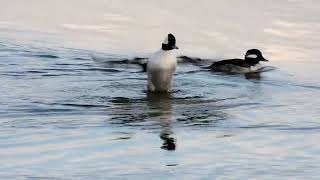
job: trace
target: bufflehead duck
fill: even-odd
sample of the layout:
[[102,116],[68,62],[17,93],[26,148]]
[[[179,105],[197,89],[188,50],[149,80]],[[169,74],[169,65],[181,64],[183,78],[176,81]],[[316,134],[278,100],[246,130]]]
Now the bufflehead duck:
[[262,61],[269,61],[263,57],[261,52],[257,49],[251,49],[246,52],[245,59],[231,59],[215,62],[209,67],[215,71],[229,72],[232,73],[246,73],[255,72],[263,67],[261,65],[259,62]]
[[173,73],[175,72],[177,63],[176,57],[173,51],[175,49],[179,49],[176,45],[176,41],[175,37],[171,34],[168,34],[164,41],[163,41],[161,50],[160,50],[152,55],[148,60],[146,69],[148,77],[148,87],[147,85],[148,90],[153,92],[156,91],[164,91],[166,92],[171,90],[172,81]]

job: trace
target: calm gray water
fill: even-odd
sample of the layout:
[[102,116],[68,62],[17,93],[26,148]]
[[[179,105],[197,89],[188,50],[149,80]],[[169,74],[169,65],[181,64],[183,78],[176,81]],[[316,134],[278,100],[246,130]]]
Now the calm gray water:
[[[120,0],[115,1],[41,0],[14,0],[1,2],[0,11],[0,179],[216,179],[317,179],[320,175],[320,148],[318,144],[320,136],[320,79],[319,65],[320,47],[320,2],[315,0],[290,0],[272,1],[255,0],[199,1],[156,1],[142,0],[138,1]],[[207,64],[179,63],[172,93],[151,95],[146,92],[146,76],[138,65],[113,63],[136,57],[147,57],[159,48],[164,36],[169,32],[175,34],[180,49],[176,54],[216,60],[223,58],[243,57],[248,48],[259,48],[270,62],[264,64],[268,70],[255,76],[232,75],[210,72],[200,67]]]

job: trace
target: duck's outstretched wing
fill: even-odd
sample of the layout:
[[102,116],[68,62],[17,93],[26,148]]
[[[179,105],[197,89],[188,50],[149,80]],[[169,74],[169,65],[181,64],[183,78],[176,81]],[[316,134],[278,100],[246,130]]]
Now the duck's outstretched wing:
[[147,71],[147,64],[148,58],[144,58],[136,57],[132,60],[131,61],[132,64],[136,64],[142,67],[144,73],[145,72]]
[[200,66],[202,65],[211,63],[213,60],[211,59],[207,59],[195,57],[193,57],[182,55],[184,56],[181,56],[177,57],[178,61],[178,63],[187,63],[185,64],[189,63],[194,65],[198,65]]
[[97,63],[104,65],[102,66],[111,67],[132,67],[127,65],[137,65],[141,67],[142,67],[143,72],[146,72],[147,62],[148,58],[142,57],[126,58],[114,56],[108,56],[104,57],[104,56],[91,55],[92,59]]

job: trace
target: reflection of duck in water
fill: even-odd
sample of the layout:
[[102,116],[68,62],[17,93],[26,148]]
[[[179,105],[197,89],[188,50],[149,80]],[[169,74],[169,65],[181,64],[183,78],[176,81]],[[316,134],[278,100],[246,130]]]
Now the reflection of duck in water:
[[[155,115],[157,116],[152,118],[157,118],[158,117],[161,124],[162,128],[160,135],[160,137],[163,141],[161,148],[167,150],[175,150],[176,148],[176,139],[172,137],[173,133],[171,130],[171,126],[172,108],[172,97],[170,93],[162,92],[164,93],[153,93],[149,92],[148,94],[147,92],[147,100],[150,106],[158,111]],[[151,111],[149,115],[154,116]]]
[[164,141],[162,146],[161,147],[162,149],[169,150],[175,150],[176,148],[176,143],[175,145],[176,141],[175,143],[176,140],[174,138],[170,137],[170,133],[162,132],[161,131],[160,138]]
[[245,74],[245,78],[249,80],[249,79],[252,80],[261,80],[261,74],[260,73],[262,72],[253,72],[251,73],[247,73]]

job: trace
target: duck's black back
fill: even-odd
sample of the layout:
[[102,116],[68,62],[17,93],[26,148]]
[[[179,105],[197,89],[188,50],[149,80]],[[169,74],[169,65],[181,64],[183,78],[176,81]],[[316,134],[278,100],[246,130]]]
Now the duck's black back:
[[249,68],[250,66],[250,64],[244,60],[242,59],[226,59],[228,60],[223,60],[216,62],[213,63],[212,66],[213,67],[228,65],[232,65],[244,67]]

